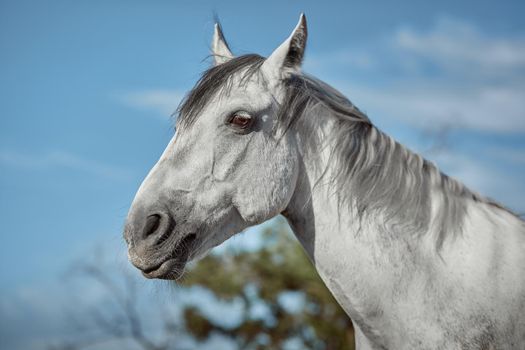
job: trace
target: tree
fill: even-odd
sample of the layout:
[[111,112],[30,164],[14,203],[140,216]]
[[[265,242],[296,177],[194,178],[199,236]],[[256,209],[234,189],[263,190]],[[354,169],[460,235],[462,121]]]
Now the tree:
[[[244,312],[241,320],[237,326],[228,328],[207,319],[197,308],[189,307],[185,309],[184,318],[187,331],[200,340],[206,339],[214,332],[230,337],[237,343],[240,349],[282,349],[283,343],[292,339],[302,343],[302,348],[313,349],[354,349],[353,331],[351,321],[322,282],[303,250],[284,225],[281,223],[265,230],[264,235],[266,244],[256,252],[243,251],[235,254],[209,255],[189,270],[183,282],[183,286],[201,286],[211,291],[217,298],[228,301],[238,298],[242,299]],[[300,311],[291,312],[282,301],[282,296],[291,293],[303,300]],[[256,303],[261,302],[267,306],[268,314],[264,319],[254,319],[250,317],[250,311]]]

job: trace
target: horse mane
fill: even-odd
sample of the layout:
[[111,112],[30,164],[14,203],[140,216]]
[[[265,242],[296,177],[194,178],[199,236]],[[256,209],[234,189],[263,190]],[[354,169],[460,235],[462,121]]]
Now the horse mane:
[[[510,211],[494,201],[476,194],[456,180],[444,174],[432,163],[398,143],[375,127],[367,116],[338,91],[324,82],[303,73],[292,74],[282,81],[285,91],[285,97],[279,109],[279,118],[288,130],[314,110],[319,114],[326,114],[336,118],[336,126],[330,136],[331,146],[329,164],[337,172],[328,182],[333,186],[339,205],[346,205],[356,210],[361,219],[365,215],[377,215],[378,211],[384,216],[384,223],[397,231],[427,232],[433,225],[437,231],[436,246],[439,251],[447,236],[460,234],[462,225],[467,209],[467,201],[472,200]],[[185,97],[177,110],[179,116],[177,123],[180,127],[190,126],[214,96],[219,93],[227,93],[231,89],[234,75],[240,74],[240,84],[244,84],[255,76],[264,80],[259,69],[264,61],[263,57],[252,54],[237,57],[206,70],[195,86]],[[436,192],[440,197],[439,210],[432,215],[431,198]],[[318,149],[320,145],[312,145]]]
[[[346,204],[357,211],[358,216],[382,214],[385,226],[389,226],[389,230],[419,233],[426,232],[432,227],[436,233],[436,247],[438,251],[447,237],[461,234],[463,221],[467,211],[467,204],[469,200],[481,202],[506,211],[521,219],[518,215],[491,199],[473,192],[460,182],[441,172],[434,164],[397,142],[374,126],[368,117],[338,91],[324,82],[305,74],[300,73],[291,76],[283,82],[286,90],[280,117],[289,126],[302,119],[303,115],[310,113],[335,117],[337,124],[332,128],[330,154],[328,164],[336,172],[327,183],[333,186],[333,194],[338,197],[339,206]],[[438,196],[439,204],[438,209],[432,216],[431,195]],[[315,149],[319,149],[319,145],[312,145]]]
[[[440,171],[436,165],[396,141],[374,126],[366,114],[361,111],[341,93],[319,79],[300,73],[291,76],[283,82],[286,90],[280,118],[290,125],[302,119],[301,116],[310,112],[322,117],[323,113],[336,118],[336,125],[332,129],[330,151],[328,165],[336,172],[328,182],[333,188],[333,194],[338,197],[339,206],[344,205],[356,210],[360,220],[364,216],[382,214],[385,226],[389,226],[387,231],[410,232],[418,233],[427,232],[431,227],[436,233],[436,249],[439,251],[447,237],[461,234],[463,221],[467,211],[467,204],[469,200],[482,203],[505,211],[522,220],[520,216],[490,198],[482,196],[472,191],[462,183]],[[438,210],[432,215],[431,195],[439,201]],[[318,150],[320,145],[311,145]]]

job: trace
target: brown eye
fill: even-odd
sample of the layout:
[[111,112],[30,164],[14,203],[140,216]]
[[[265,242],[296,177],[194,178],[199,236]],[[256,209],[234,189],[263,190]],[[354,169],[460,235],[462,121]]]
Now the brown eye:
[[251,126],[252,122],[252,119],[250,115],[236,113],[231,117],[230,122],[234,126],[242,129],[246,129]]

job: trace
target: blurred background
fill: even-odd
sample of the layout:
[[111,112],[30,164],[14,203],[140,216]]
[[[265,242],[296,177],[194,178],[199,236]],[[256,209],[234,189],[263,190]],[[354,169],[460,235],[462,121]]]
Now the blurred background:
[[215,11],[220,17],[227,39],[235,54],[255,52],[266,56],[288,36],[303,10],[308,18],[309,38],[304,70],[338,88],[368,115],[376,125],[402,143],[437,163],[443,171],[461,180],[476,191],[493,198],[519,213],[525,213],[525,3],[521,1],[322,1],[54,1],[0,0],[0,325],[0,348],[7,349],[353,349],[353,334],[350,323],[320,281],[282,219],[276,219],[238,235],[191,268],[179,285],[144,280],[127,262],[121,231],[126,212],[138,187],[173,135],[172,111],[210,63],[208,58]]

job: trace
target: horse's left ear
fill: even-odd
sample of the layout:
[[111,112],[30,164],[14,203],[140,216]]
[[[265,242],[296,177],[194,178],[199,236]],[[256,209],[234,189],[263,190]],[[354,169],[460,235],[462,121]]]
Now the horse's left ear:
[[307,27],[305,15],[301,14],[299,21],[293,32],[265,61],[261,67],[267,76],[271,78],[282,79],[293,73],[300,71],[306,46],[307,36]]
[[234,56],[231,51],[224,37],[221,26],[219,22],[216,22],[214,28],[214,34],[212,42],[212,53],[214,60],[214,65],[216,66],[231,60]]

